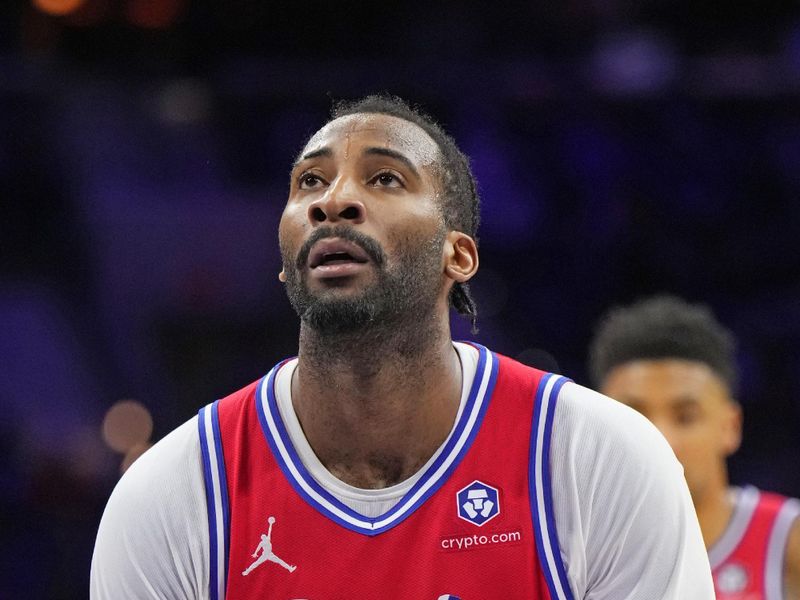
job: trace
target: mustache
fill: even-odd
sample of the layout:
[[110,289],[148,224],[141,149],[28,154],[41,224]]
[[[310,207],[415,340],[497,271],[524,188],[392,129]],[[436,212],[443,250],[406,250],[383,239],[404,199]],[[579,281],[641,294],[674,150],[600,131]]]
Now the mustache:
[[346,240],[355,244],[365,251],[370,258],[376,265],[381,266],[386,262],[386,256],[382,248],[378,242],[372,238],[348,226],[338,225],[333,227],[327,226],[316,229],[309,238],[302,246],[297,256],[296,263],[297,268],[301,270],[306,266],[311,249],[318,241],[328,238],[340,238]]

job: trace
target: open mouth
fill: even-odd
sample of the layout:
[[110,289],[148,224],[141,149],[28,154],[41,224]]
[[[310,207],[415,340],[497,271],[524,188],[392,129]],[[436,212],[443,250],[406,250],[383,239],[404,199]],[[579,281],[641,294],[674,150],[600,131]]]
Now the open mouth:
[[324,265],[339,264],[350,262],[366,262],[364,261],[358,261],[349,254],[344,252],[340,252],[336,253],[332,253],[323,255],[320,266]]
[[369,255],[361,248],[352,242],[339,238],[326,238],[316,243],[312,248],[309,254],[308,263],[309,268],[313,269],[323,266],[329,266],[347,264],[351,263],[360,264],[369,262]]

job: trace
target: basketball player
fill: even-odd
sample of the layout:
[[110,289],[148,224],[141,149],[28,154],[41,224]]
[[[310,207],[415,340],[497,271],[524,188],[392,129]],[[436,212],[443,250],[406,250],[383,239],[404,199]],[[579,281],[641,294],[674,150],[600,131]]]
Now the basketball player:
[[721,600],[800,599],[800,502],[760,491],[753,487],[730,487],[725,459],[739,447],[741,432],[741,410],[732,395],[736,385],[733,337],[715,319],[707,308],[667,296],[658,296],[610,312],[602,323],[591,346],[590,361],[594,381],[603,392],[636,409],[650,419],[666,437],[683,466],[712,566],[717,597]]
[[[199,415],[164,438],[128,470],[111,496],[99,529],[92,566],[91,593],[94,599],[158,598],[399,599],[713,599],[710,569],[681,468],[658,431],[635,411],[558,376],[531,369],[476,344],[451,341],[449,306],[473,320],[477,311],[466,284],[479,267],[475,239],[479,202],[467,159],[438,125],[394,97],[370,97],[354,104],[340,106],[331,120],[308,140],[292,168],[288,200],[278,229],[283,268],[279,276],[300,319],[299,356],[277,364],[264,378],[200,410]],[[266,559],[253,564],[252,552],[271,516]]]

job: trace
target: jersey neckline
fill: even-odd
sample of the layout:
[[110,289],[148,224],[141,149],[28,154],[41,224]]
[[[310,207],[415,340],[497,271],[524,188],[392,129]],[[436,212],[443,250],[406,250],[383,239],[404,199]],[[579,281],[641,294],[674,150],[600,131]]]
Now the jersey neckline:
[[463,413],[476,373],[479,353],[476,347],[469,343],[453,341],[453,346],[458,356],[462,374],[461,391],[457,411],[447,436],[434,453],[413,475],[402,481],[387,487],[376,489],[361,489],[346,483],[336,477],[323,465],[308,442],[292,405],[291,392],[291,380],[298,363],[297,357],[286,362],[276,372],[274,387],[277,404],[282,421],[297,454],[309,473],[320,485],[345,504],[367,516],[374,516],[386,512],[407,493],[422,476],[430,465],[438,458],[452,435],[455,426]]
[[758,489],[752,486],[746,486],[742,488],[731,488],[731,492],[735,495],[733,513],[723,533],[718,539],[708,550],[709,561],[712,570],[724,563],[740,543],[746,532],[757,506],[760,494]]
[[289,482],[303,499],[319,512],[345,528],[371,536],[376,535],[397,525],[408,517],[442,486],[467,452],[479,428],[489,403],[497,379],[498,357],[480,344],[472,344],[478,351],[479,356],[474,380],[464,407],[439,455],[424,471],[422,475],[391,509],[374,517],[368,517],[354,510],[340,501],[314,479],[300,459],[281,417],[275,393],[275,377],[278,371],[287,361],[283,361],[274,367],[258,384],[255,399],[256,410],[263,433],[278,464]]

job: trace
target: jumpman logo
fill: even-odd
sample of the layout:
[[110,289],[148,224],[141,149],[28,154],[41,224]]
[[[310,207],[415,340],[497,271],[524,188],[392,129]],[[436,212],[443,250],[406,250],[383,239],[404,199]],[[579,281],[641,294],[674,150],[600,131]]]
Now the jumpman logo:
[[[271,537],[273,524],[275,523],[275,518],[271,515],[268,519],[269,527],[267,535],[261,534],[261,541],[251,556],[257,559],[241,573],[245,577],[257,567],[266,561],[270,561],[278,564],[292,573],[296,569],[296,565],[290,565],[281,559],[272,552],[272,544]],[[259,550],[262,553],[259,555]]]

